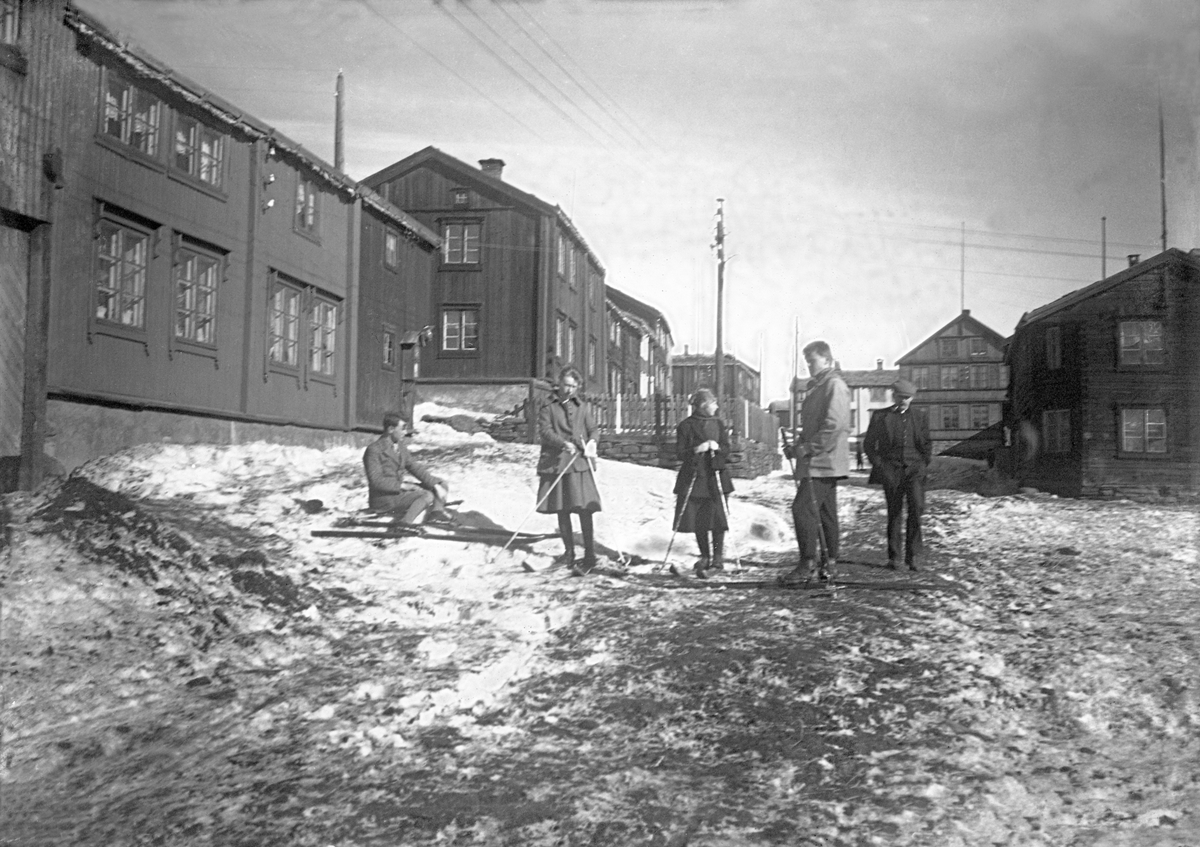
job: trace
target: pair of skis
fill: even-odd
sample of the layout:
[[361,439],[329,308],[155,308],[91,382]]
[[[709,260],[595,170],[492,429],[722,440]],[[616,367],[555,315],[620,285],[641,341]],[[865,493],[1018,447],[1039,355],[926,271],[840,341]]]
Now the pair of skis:
[[311,536],[321,538],[355,538],[378,539],[417,538],[464,542],[503,542],[512,538],[515,543],[530,543],[559,537],[557,533],[544,533],[512,532],[502,527],[476,527],[452,525],[420,524],[407,524],[378,519],[365,519],[350,518],[341,520],[336,528],[311,530]]

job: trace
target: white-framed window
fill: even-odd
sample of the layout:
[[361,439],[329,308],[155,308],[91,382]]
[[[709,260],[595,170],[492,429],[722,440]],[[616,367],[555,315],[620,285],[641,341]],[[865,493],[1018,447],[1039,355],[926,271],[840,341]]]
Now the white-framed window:
[[1068,409],[1043,410],[1042,417],[1042,428],[1043,452],[1050,454],[1057,454],[1070,452],[1071,448],[1070,427],[1070,413]]
[[971,425],[971,429],[978,430],[986,429],[989,425],[990,407],[986,404],[972,404],[970,407]]
[[174,331],[175,338],[193,343],[212,346],[216,344],[217,292],[223,269],[223,257],[202,249],[188,242],[183,242],[177,247],[174,263],[175,308]]
[[557,238],[557,273],[561,276],[566,275],[567,265],[567,260],[566,256],[569,248],[569,242],[563,233],[559,230]]
[[97,223],[95,286],[96,296],[95,318],[99,321],[141,330],[145,330],[147,282],[153,234],[132,222],[105,215]]
[[597,370],[597,346],[594,338],[590,338],[588,342],[587,367],[587,372],[589,377],[595,377]]
[[442,350],[448,352],[478,352],[478,324],[479,314],[477,308],[448,308],[442,310]]
[[960,422],[959,405],[943,405],[941,408],[941,417],[942,429],[951,430],[959,429]]
[[384,253],[383,258],[385,267],[389,269],[397,269],[399,265],[399,233],[390,227],[385,229],[384,238]]
[[16,44],[20,36],[20,22],[21,0],[0,0],[0,44]]
[[1121,321],[1119,326],[1120,342],[1120,365],[1162,365],[1165,361],[1162,322],[1157,320],[1137,320],[1133,321]]
[[188,116],[176,114],[172,162],[175,169],[202,182],[219,189],[224,186],[225,135]]
[[571,247],[568,251],[568,266],[567,275],[570,288],[575,289],[578,285],[579,269],[578,252]]
[[1056,325],[1045,328],[1045,361],[1047,369],[1056,370],[1062,368],[1062,340],[1061,327]]
[[991,366],[987,365],[970,365],[970,383],[971,387],[977,389],[994,388],[995,386],[990,379]]
[[560,360],[564,358],[564,353],[566,337],[566,318],[560,314],[556,319],[555,338],[555,345],[554,349],[555,355]]
[[139,88],[116,72],[110,70],[105,72],[102,131],[104,135],[151,157],[158,157],[159,137],[163,107],[158,98]]
[[335,375],[338,328],[339,305],[331,299],[315,293],[309,313],[309,365],[311,373],[330,377]]
[[296,200],[294,212],[294,230],[310,237],[317,237],[319,230],[319,193],[313,181],[298,175],[297,183]]
[[443,226],[443,246],[442,259],[444,264],[455,265],[476,265],[480,263],[481,255],[481,224],[476,222],[446,222]]
[[1165,408],[1125,408],[1121,410],[1121,448],[1123,453],[1142,453],[1161,454],[1167,452],[1167,424]]
[[955,389],[959,387],[959,377],[960,371],[959,366],[954,365],[940,367],[940,383],[939,387],[942,389]]
[[928,366],[913,366],[911,370],[911,379],[917,389],[926,389],[930,388],[929,379],[930,372]]
[[567,361],[572,362],[576,361],[577,347],[577,325],[572,321],[568,323],[567,338],[567,346],[566,355]]
[[301,286],[287,282],[277,276],[272,281],[270,294],[268,319],[269,323],[268,342],[270,363],[289,368],[299,368],[300,323],[302,308],[303,292]]
[[959,358],[959,338],[942,338],[938,339],[938,354],[940,359],[947,359],[951,360]]

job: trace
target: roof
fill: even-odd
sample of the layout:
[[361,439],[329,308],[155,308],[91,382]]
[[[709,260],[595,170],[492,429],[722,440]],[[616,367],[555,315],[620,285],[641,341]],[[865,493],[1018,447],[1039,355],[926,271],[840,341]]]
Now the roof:
[[1002,351],[1007,343],[1007,338],[989,327],[970,315],[970,310],[964,309],[961,313],[919,343],[897,360],[897,364],[909,364],[916,351],[940,336],[953,326],[960,323],[970,327],[980,335],[990,340]]
[[584,249],[600,270],[604,272],[604,266],[569,217],[560,207],[522,190],[502,179],[489,174],[432,146],[428,146],[364,178],[363,183],[375,188],[424,165],[437,164],[452,172],[465,183],[477,183],[541,214],[553,217]]
[[868,370],[842,370],[841,374],[848,387],[852,388],[869,387],[890,387],[899,377],[899,369],[877,369]]
[[609,302],[608,306],[621,320],[636,330],[644,336],[652,338],[654,334],[652,328],[643,320],[639,317],[615,305],[615,303]]
[[[672,368],[695,366],[712,366],[715,361],[715,354],[678,354],[671,357]],[[735,364],[757,375],[760,372],[730,353],[724,353],[725,364]]]
[[79,8],[68,4],[64,10],[64,23],[83,39],[100,48],[127,68],[138,78],[150,81],[167,90],[227,129],[255,141],[265,141],[273,147],[277,157],[289,160],[319,178],[322,182],[348,199],[362,198],[363,202],[392,220],[413,240],[427,242],[430,247],[440,246],[440,238],[426,227],[372,191],[344,174],[277,130],[245,112],[172,69],[160,60],[113,34],[99,21]]
[[1076,305],[1082,301],[1104,293],[1130,280],[1171,262],[1185,262],[1200,270],[1200,252],[1194,251],[1188,253],[1176,248],[1169,248],[1164,251],[1135,265],[1129,266],[1118,273],[1079,289],[1024,314],[1018,322],[1018,329]]
[[606,284],[606,298],[612,302],[614,308],[639,315],[648,322],[661,321],[666,332],[671,333],[669,323],[663,313],[654,307],[624,292]]

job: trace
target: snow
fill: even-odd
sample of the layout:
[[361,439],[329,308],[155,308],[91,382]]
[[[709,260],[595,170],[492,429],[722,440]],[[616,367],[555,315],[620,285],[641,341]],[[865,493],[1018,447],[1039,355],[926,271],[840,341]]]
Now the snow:
[[[0,762],[0,831],[22,843],[142,843],[367,844],[741,843],[1125,845],[1200,844],[1200,674],[1197,670],[1200,520],[1193,505],[1074,501],[1012,492],[990,497],[948,488],[929,492],[929,568],[914,577],[882,571],[882,494],[853,480],[839,493],[847,583],[824,594],[740,589],[738,579],[771,578],[795,561],[789,511],[792,484],[780,474],[735,484],[728,549],[746,565],[723,586],[697,590],[660,569],[671,535],[673,473],[600,459],[596,473],[605,506],[595,522],[605,561],[598,576],[577,580],[550,566],[557,539],[500,552],[498,545],[424,539],[313,538],[311,531],[359,514],[366,501],[360,450],[258,445],[147,445],[87,464],[60,486],[6,500],[12,515],[3,554],[4,757]],[[447,481],[462,513],[532,532],[554,532],[554,518],[533,512],[537,450],[422,422],[409,448]],[[942,481],[996,491],[996,482],[953,466]],[[685,565],[697,551],[691,537],[677,536],[671,559]],[[417,419],[462,411],[418,407]]]

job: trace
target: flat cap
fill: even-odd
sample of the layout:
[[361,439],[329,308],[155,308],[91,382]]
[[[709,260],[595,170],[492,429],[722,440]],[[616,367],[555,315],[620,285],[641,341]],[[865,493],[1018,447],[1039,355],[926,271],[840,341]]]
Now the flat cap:
[[893,394],[911,397],[917,393],[917,387],[910,381],[903,379],[899,379],[890,386]]

